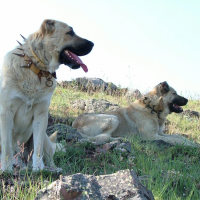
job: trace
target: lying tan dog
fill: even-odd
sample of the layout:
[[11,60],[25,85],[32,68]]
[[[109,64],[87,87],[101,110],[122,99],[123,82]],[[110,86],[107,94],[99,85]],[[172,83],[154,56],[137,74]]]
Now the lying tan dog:
[[74,69],[82,67],[85,72],[87,72],[87,67],[78,56],[82,56],[88,54],[92,49],[94,44],[91,42],[76,35],[72,28],[66,24],[58,21],[50,20],[44,20],[39,30],[29,36],[28,39],[24,39],[24,44],[18,43],[21,45],[5,55],[2,71],[1,83],[0,88],[1,92],[0,97],[0,101],[1,111],[0,116],[1,156],[1,170],[12,170],[12,159],[15,153],[18,148],[18,144],[26,143],[31,137],[33,134],[33,155],[32,157],[34,170],[43,169],[44,165],[43,160],[43,154],[50,158],[49,165],[54,167],[53,159],[54,149],[52,143],[46,133],[48,118],[48,111],[52,95],[56,86],[56,75],[55,71],[58,69],[60,64],[64,64]]
[[92,140],[97,144],[101,144],[110,140],[116,140],[129,135],[139,135],[142,139],[147,140],[162,140],[169,143],[174,144],[194,145],[192,142],[183,137],[179,135],[169,135],[163,133],[164,123],[166,119],[167,115],[173,112],[180,113],[184,110],[180,106],[186,105],[188,101],[187,99],[178,95],[174,89],[167,84],[167,82],[163,82],[158,85],[151,91],[139,100],[137,100],[128,107],[126,108],[121,108],[115,111],[106,112],[105,114],[96,114],[88,113],[80,115],[73,123],[72,126],[80,131],[80,132],[84,138],[88,138]]

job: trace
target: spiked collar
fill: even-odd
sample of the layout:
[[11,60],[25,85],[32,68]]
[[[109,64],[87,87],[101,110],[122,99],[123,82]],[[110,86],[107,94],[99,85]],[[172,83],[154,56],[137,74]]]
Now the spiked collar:
[[[23,54],[12,53],[15,55],[20,56],[18,57],[23,57],[26,64],[25,66],[21,66],[22,68],[26,68],[29,69],[37,75],[38,75],[39,80],[41,83],[41,77],[45,77],[46,78],[46,82],[45,83],[47,87],[51,87],[53,84],[52,77],[57,78],[56,76],[56,72],[50,73],[49,71],[43,70],[42,70],[35,65],[29,56],[25,54],[23,49],[21,48],[16,48],[23,52]],[[33,56],[36,60],[38,65],[40,65],[42,69],[47,69],[47,68],[44,64],[38,57],[34,51],[30,48],[29,49],[30,51]],[[26,41],[26,39],[20,34],[22,38]],[[21,46],[23,45],[18,41],[17,41],[20,45]]]
[[139,101],[147,106],[144,107],[150,109],[151,109],[151,114],[157,113],[158,118],[160,119],[160,114],[162,111],[163,110],[156,111],[155,108],[156,105],[151,106],[151,104],[150,106],[151,101],[152,100],[148,101],[148,97],[144,97],[143,100],[141,98]]

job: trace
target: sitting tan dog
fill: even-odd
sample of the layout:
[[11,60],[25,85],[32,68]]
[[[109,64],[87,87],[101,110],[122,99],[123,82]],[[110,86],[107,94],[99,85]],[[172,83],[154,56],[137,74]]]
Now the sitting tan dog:
[[55,71],[58,69],[60,64],[68,65],[70,68],[75,69],[82,67],[85,72],[87,72],[87,67],[78,56],[83,56],[89,53],[92,49],[94,44],[91,42],[76,35],[73,28],[62,22],[51,20],[44,20],[39,30],[32,34],[26,39],[22,36],[24,40],[23,44],[19,43],[20,45],[5,55],[2,71],[0,90],[0,129],[1,151],[1,170],[12,170],[13,157],[18,148],[18,145],[25,143],[33,136],[33,154],[32,158],[33,162],[33,170],[43,169],[44,165],[43,160],[44,155],[50,157],[49,166],[54,167],[53,159],[54,149],[52,143],[46,133],[48,118],[48,112],[51,98],[56,86],[56,75]]
[[74,128],[78,129],[84,138],[89,138],[97,144],[101,144],[108,141],[112,140],[116,140],[129,135],[139,135],[142,139],[147,140],[162,140],[169,143],[174,144],[182,144],[192,146],[195,144],[180,135],[169,135],[163,133],[164,123],[166,119],[167,115],[173,112],[180,113],[184,110],[180,106],[186,105],[188,101],[187,99],[178,95],[174,89],[167,84],[167,82],[163,82],[158,85],[151,91],[139,100],[137,100],[128,107],[126,108],[121,108],[115,111],[106,112],[105,114],[98,114],[88,113],[78,116],[72,125]]

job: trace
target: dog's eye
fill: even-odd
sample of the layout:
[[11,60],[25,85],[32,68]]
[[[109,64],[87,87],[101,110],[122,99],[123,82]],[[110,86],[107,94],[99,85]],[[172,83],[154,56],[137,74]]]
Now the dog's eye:
[[66,33],[67,34],[68,34],[72,36],[76,33],[72,30]]

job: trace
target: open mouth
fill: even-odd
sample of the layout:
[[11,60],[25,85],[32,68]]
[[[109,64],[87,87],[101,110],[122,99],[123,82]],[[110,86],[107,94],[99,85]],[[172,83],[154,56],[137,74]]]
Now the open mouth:
[[60,63],[63,64],[67,65],[68,66],[73,69],[77,69],[81,67],[83,67],[81,68],[85,71],[83,72],[88,72],[88,68],[87,67],[78,56],[74,53],[68,50],[62,50],[60,54]]
[[188,99],[185,98],[178,95],[177,96],[173,101],[172,103],[169,103],[169,108],[171,112],[179,113],[183,112],[183,108],[180,106],[185,106],[187,104],[188,100]]
[[182,110],[184,109],[176,104],[173,104],[173,109],[178,111],[180,112],[184,111]]
[[170,111],[172,112],[179,113],[183,112],[183,108],[176,104],[172,104],[174,103],[170,104]]

